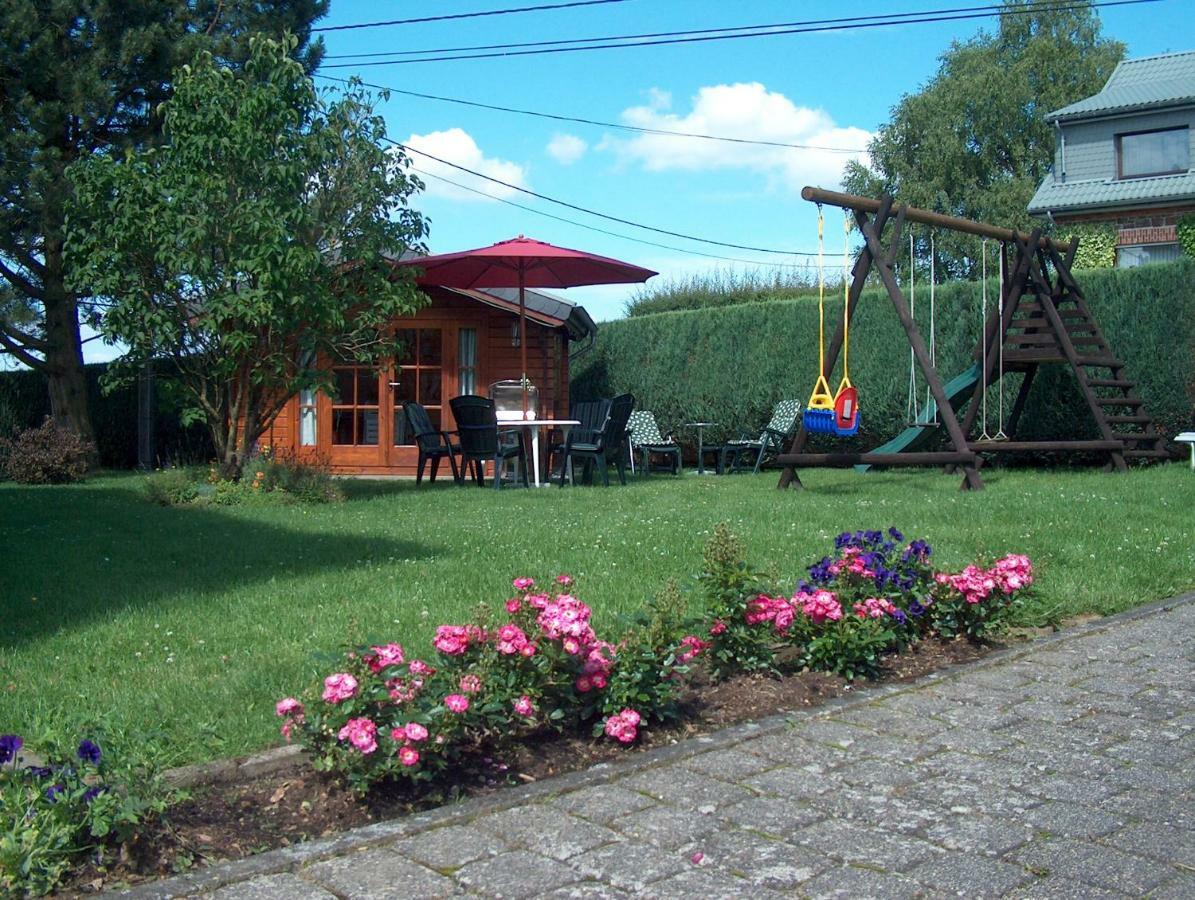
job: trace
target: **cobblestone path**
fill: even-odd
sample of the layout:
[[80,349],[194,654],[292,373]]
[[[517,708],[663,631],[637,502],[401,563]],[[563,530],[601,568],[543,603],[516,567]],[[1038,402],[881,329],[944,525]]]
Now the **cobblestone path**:
[[461,808],[374,826],[331,841],[286,850],[125,892],[130,896],[203,896],[216,900],[478,896],[491,897],[1022,897],[1026,898],[1195,897],[1195,596],[1082,629],[963,669],[789,718],[734,729],[650,754],[640,764],[603,767]]

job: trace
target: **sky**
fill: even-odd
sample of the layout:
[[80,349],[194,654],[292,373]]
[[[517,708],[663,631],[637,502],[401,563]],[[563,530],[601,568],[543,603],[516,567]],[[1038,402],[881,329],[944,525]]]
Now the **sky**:
[[[635,228],[539,199],[448,167],[412,151],[410,160],[427,187],[411,201],[430,221],[429,250],[438,254],[478,247],[521,235],[625,260],[660,272],[654,282],[687,278],[712,269],[774,273],[776,264],[806,268],[809,258],[790,254],[816,250],[816,212],[799,194],[805,184],[837,189],[845,161],[857,157],[900,99],[924,86],[950,44],[996,28],[992,18],[670,45],[380,65],[372,54],[781,23],[981,5],[940,0],[904,0],[900,2],[748,0],[732,4],[702,0],[614,0],[569,8],[323,32],[327,53],[316,84],[335,90],[334,78],[352,77],[394,89],[610,123],[823,148],[797,149],[633,133],[597,124],[556,121],[392,93],[378,108],[393,140],[497,179],[579,207],[666,231],[780,253],[722,247]],[[1129,58],[1193,48],[1192,0],[1162,0],[1156,3],[1100,9],[1104,35],[1125,41]],[[545,5],[563,0],[449,0],[423,4],[334,0],[320,27]],[[583,305],[598,322],[621,317],[637,285],[572,288],[560,294]],[[110,358],[113,351],[97,340],[87,345],[88,361]]]

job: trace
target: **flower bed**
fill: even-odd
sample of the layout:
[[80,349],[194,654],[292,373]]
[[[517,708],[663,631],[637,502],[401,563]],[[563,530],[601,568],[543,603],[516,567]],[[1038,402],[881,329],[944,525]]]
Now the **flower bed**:
[[705,550],[703,612],[692,617],[677,586],[669,584],[614,640],[600,637],[591,624],[592,610],[573,593],[573,578],[560,574],[546,591],[528,576],[513,580],[515,593],[496,614],[484,610],[473,623],[438,625],[433,641],[435,660],[409,659],[399,642],[350,649],[341,668],[302,698],[283,698],[276,707],[287,740],[298,735],[319,770],[334,772],[361,794],[381,780],[432,780],[476,747],[502,744],[544,729],[602,736],[623,745],[634,744],[643,724],[677,717],[677,699],[692,665],[703,660],[715,680],[744,672],[807,669],[853,678],[877,676],[884,658],[929,635],[978,641],[1000,628],[1020,593],[1033,583],[1030,559],[1013,553],[985,566],[973,564],[956,573],[934,570],[930,545],[921,539],[907,542],[897,530],[844,533],[837,538],[834,553],[811,565],[791,596],[771,588],[746,564],[742,544],[721,525]]

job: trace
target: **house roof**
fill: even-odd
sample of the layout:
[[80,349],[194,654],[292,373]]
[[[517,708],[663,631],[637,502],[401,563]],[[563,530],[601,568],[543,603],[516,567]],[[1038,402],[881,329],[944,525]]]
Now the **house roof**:
[[1102,117],[1111,114],[1195,102],[1195,51],[1185,51],[1121,61],[1100,92],[1052,112],[1046,116],[1047,121],[1063,121]]
[[1180,174],[1119,180],[1103,179],[1061,182],[1048,175],[1028,205],[1028,213],[1035,214],[1069,212],[1133,204],[1154,205],[1189,202],[1195,197],[1195,170]]

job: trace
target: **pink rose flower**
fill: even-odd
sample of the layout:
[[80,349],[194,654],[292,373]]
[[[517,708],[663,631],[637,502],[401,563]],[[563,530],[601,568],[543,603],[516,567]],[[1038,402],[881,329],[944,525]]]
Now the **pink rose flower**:
[[467,694],[475,694],[481,691],[482,686],[481,679],[475,674],[466,674],[460,680],[459,685],[460,689]]
[[495,646],[499,653],[506,655],[512,655],[521,651],[526,645],[528,640],[524,632],[517,626],[513,624],[507,624],[500,627],[497,632],[497,640]]
[[376,737],[377,728],[374,722],[367,718],[361,717],[351,719],[341,728],[338,734],[339,740],[343,741],[347,740],[364,755],[372,754],[377,748]]
[[374,646],[363,658],[370,670],[376,674],[390,666],[399,665],[404,662],[404,655],[402,647],[398,644],[393,642],[382,646]]
[[518,597],[507,600],[505,605],[508,613],[512,615],[518,613],[522,605],[522,600]]
[[556,577],[555,581],[560,585],[567,588],[573,584],[574,580],[569,574],[561,574]]
[[575,682],[575,689],[580,693],[588,693],[592,688],[592,682],[587,676],[579,676]]
[[404,747],[399,750],[399,760],[403,766],[412,767],[418,764],[420,759],[420,754],[418,750],[410,747]]
[[528,695],[523,695],[512,702],[513,708],[516,714],[526,717],[530,717],[534,715],[535,711],[534,705]]
[[292,697],[281,699],[276,705],[276,715],[288,717],[293,716],[303,717],[304,711],[303,703]]
[[415,659],[410,662],[408,667],[411,674],[416,675],[430,676],[434,674],[436,670],[420,659]]
[[537,651],[537,645],[529,642],[519,650],[520,655],[526,658],[534,656]]
[[469,708],[470,702],[467,697],[460,694],[450,694],[445,697],[444,702],[446,707],[451,711],[457,713],[463,713]]
[[696,657],[703,651],[709,648],[712,644],[694,635],[688,635],[680,641],[680,646],[684,649],[679,652],[677,656],[677,661],[683,665]]
[[727,626],[725,622],[721,620],[716,620],[709,632],[711,636],[716,636],[726,632]]
[[352,697],[357,693],[358,683],[353,675],[346,673],[336,673],[325,678],[322,698],[327,702],[337,704]]
[[437,651],[450,656],[462,655],[467,651],[470,642],[471,632],[470,627],[453,625],[442,625],[437,627],[436,634],[433,640],[433,644]]
[[515,578],[512,583],[514,588],[519,591],[524,592],[534,588],[535,584],[534,578],[526,577],[522,577],[518,578]]
[[396,742],[402,743],[406,741],[408,737],[406,726],[398,726],[391,729],[390,738]]
[[429,732],[424,726],[418,723],[413,722],[405,725],[405,730],[406,738],[413,742],[421,742],[427,739]]

